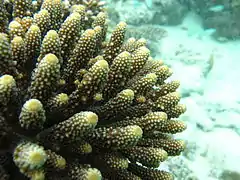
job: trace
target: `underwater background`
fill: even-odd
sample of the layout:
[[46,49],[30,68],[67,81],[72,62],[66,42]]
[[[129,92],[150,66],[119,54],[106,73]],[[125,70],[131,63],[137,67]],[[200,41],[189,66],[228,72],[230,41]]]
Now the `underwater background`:
[[0,180],[175,180],[240,180],[240,82],[240,62],[240,0],[0,0]]
[[122,21],[126,21],[130,30],[129,37],[145,37],[148,41],[148,46],[151,50],[151,55],[157,59],[162,60],[172,68],[174,72],[172,78],[181,81],[180,91],[182,96],[182,101],[187,107],[187,112],[179,117],[188,124],[188,129],[180,136],[187,141],[187,150],[179,157],[173,158],[165,164],[165,168],[173,172],[178,180],[191,180],[195,179],[202,180],[214,180],[218,179],[231,180],[240,180],[240,145],[240,86],[239,82],[240,76],[240,66],[239,62],[240,52],[240,1],[236,0],[129,0],[111,0],[108,6],[109,17],[115,22]]

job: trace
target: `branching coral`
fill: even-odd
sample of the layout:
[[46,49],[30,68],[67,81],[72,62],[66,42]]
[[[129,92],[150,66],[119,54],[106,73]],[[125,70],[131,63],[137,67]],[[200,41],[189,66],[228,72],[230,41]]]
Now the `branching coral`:
[[[165,83],[166,79],[172,74],[171,70],[160,61],[153,60],[150,56],[150,52],[145,46],[147,41],[131,38],[124,43],[124,37],[127,26],[125,22],[120,22],[115,28],[109,41],[105,41],[107,29],[107,15],[103,12],[98,13],[93,22],[85,24],[85,8],[70,8],[68,12],[61,8],[63,4],[60,0],[46,0],[38,2],[39,12],[34,13],[35,8],[31,8],[32,4],[27,1],[9,1],[0,7],[12,15],[1,14],[0,19],[2,23],[5,16],[9,17],[9,23],[1,24],[0,43],[0,158],[0,174],[3,179],[62,180],[98,180],[103,179],[120,180],[135,179],[164,180],[173,179],[172,173],[154,169],[170,156],[179,155],[184,148],[184,141],[173,139],[172,135],[184,131],[187,125],[177,119],[186,109],[184,105],[179,104],[180,96],[176,91],[179,85],[177,81]],[[13,6],[13,10],[6,8],[9,6]],[[25,22],[24,19],[33,19]]]
[[138,39],[142,38],[146,39],[150,41],[158,41],[162,39],[168,35],[168,33],[165,29],[157,27],[153,25],[142,25],[144,26],[140,26],[137,28],[134,26],[128,27],[128,31],[126,33],[126,39],[133,37]]

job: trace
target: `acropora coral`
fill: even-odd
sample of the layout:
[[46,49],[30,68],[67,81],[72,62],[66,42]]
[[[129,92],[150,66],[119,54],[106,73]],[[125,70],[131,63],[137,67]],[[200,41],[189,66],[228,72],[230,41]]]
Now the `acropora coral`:
[[13,179],[22,180],[26,179],[37,180],[98,180],[102,179],[117,180],[135,180],[139,179],[152,180],[170,180],[174,178],[171,173],[157,168],[170,156],[177,156],[182,152],[185,146],[182,140],[175,139],[173,135],[186,129],[185,123],[176,119],[187,110],[184,105],[179,103],[180,95],[176,90],[180,85],[178,81],[165,81],[172,75],[172,71],[161,61],[152,59],[145,40],[130,38],[124,42],[124,36],[128,25],[123,22],[117,24],[111,35],[110,39],[106,38],[108,17],[99,1],[95,1],[93,12],[89,15],[92,6],[86,7],[94,1],[71,1],[70,7],[60,0],[15,0],[5,1],[1,0],[0,5],[0,128],[0,174],[1,180]]

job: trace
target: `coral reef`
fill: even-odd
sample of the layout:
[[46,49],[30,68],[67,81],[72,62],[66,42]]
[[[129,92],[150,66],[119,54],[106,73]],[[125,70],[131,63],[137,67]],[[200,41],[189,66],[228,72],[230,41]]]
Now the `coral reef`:
[[144,38],[147,42],[146,46],[151,52],[151,56],[154,57],[160,54],[159,49],[159,45],[162,39],[168,36],[168,32],[163,28],[158,27],[153,25],[149,25],[135,26],[128,25],[128,28],[125,34],[125,38],[126,40],[131,38],[140,39]]
[[[124,38],[127,24],[123,22],[118,23],[111,35],[110,39],[106,42],[107,24],[107,15],[102,7],[103,4],[97,1],[72,1],[70,6],[60,0],[47,0],[32,2],[28,0],[11,0],[0,3],[0,19],[1,23],[0,44],[0,165],[1,179],[62,180],[96,180],[105,179],[118,180],[125,179],[168,180],[173,179],[173,175],[169,172],[157,169],[161,163],[171,156],[177,156],[184,150],[185,144],[182,140],[175,139],[172,135],[186,130],[186,124],[176,119],[186,111],[186,107],[179,103],[181,97],[176,91],[179,86],[179,81],[165,82],[172,75],[172,71],[161,61],[157,61],[152,58],[144,40],[131,38],[124,42]],[[89,7],[93,13],[89,14]],[[97,3],[92,6],[92,2]]]
[[172,26],[180,24],[183,20],[187,12],[187,8],[181,4],[177,1],[173,0],[121,0],[115,1],[111,0],[110,2],[111,2],[107,9],[108,9],[109,13],[114,15],[115,16],[109,18],[111,18],[111,20],[115,20],[118,18],[127,22],[128,24],[137,26],[140,25],[148,24],[161,25],[168,25]]
[[224,41],[238,39],[240,35],[240,30],[239,32],[240,26],[239,20],[240,10],[240,5],[239,7],[240,1],[238,0],[233,0],[229,1],[219,0],[212,1],[204,0],[178,0],[181,4],[187,6],[190,10],[199,14],[202,19],[202,23],[204,28],[207,29],[215,29],[216,31],[213,35],[213,37],[217,40],[221,42],[226,42]]
[[149,41],[157,42],[168,35],[168,31],[163,28],[157,27],[159,26],[150,25],[134,26],[130,26],[129,24],[128,29],[125,35],[125,38],[128,39],[132,37],[138,39],[143,38]]

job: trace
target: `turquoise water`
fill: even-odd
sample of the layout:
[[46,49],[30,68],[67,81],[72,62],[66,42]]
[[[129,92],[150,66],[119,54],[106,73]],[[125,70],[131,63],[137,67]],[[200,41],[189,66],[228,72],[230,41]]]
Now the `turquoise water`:
[[240,65],[239,61],[240,53],[240,25],[239,21],[240,13],[240,5],[239,1],[228,1],[216,0],[212,1],[196,0],[123,0],[113,1],[108,2],[108,8],[111,20],[116,23],[120,21],[124,21],[128,23],[128,31],[127,38],[132,37],[138,38],[142,37],[146,39],[153,58],[161,60],[166,64],[171,67],[174,72],[172,78],[180,81],[181,85],[179,91],[182,95],[182,103],[186,104],[187,108],[187,112],[179,118],[188,123],[188,129],[183,133],[175,136],[184,139],[188,142],[187,150],[179,157],[175,157],[159,167],[161,169],[166,169],[174,172],[176,179],[180,179],[185,180],[189,179],[210,180],[223,179],[240,180],[240,155],[239,151],[240,147],[240,94],[239,96],[240,86],[239,82],[240,74]]

